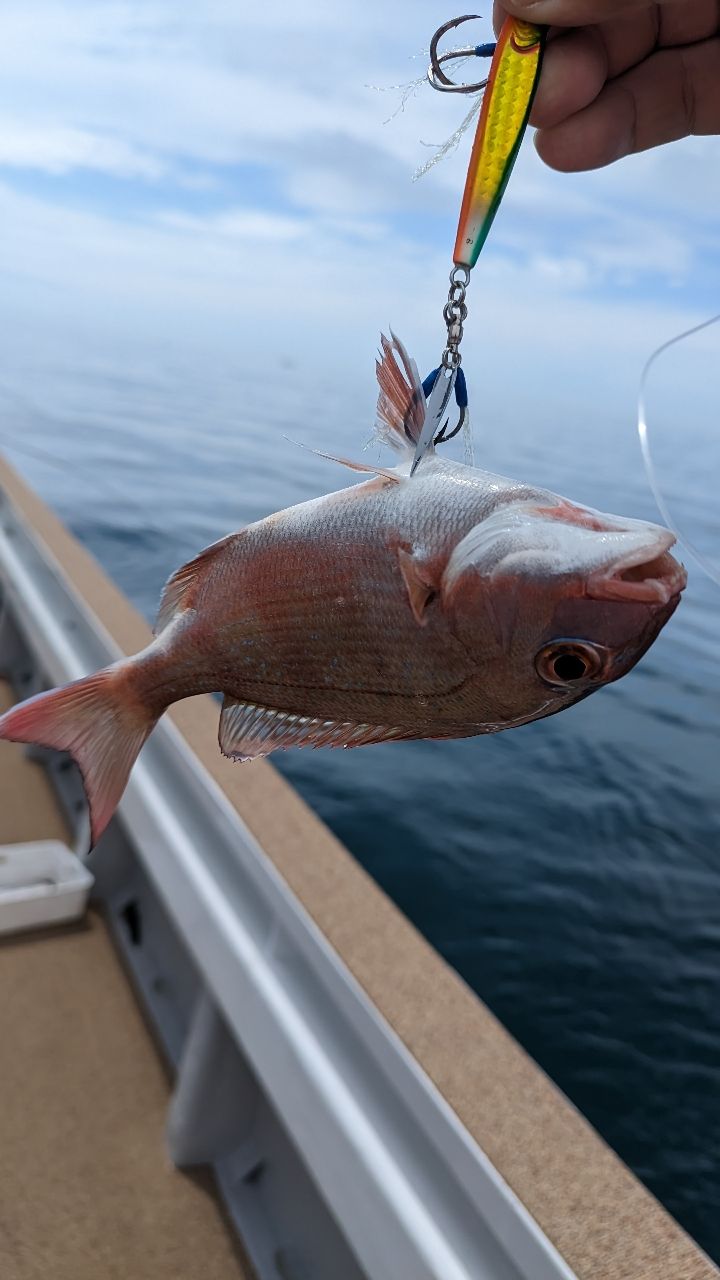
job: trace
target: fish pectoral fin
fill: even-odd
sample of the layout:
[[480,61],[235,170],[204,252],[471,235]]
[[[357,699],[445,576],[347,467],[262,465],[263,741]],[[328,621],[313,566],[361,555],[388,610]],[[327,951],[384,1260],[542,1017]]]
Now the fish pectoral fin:
[[210,545],[174,573],[166,583],[162,594],[154,630],[155,635],[160,634],[178,613],[192,605],[192,590],[202,572],[206,569],[208,565],[227,545],[238,534],[231,534]]
[[219,744],[224,755],[235,760],[247,760],[269,755],[272,751],[294,747],[353,747],[411,736],[406,729],[364,724],[353,721],[337,721],[306,716],[239,701],[226,694],[223,703],[219,728]]
[[439,585],[432,581],[432,576],[428,566],[424,564],[412,553],[401,547],[398,550],[398,561],[405,583],[412,611],[416,621],[421,626],[425,626],[428,620],[427,613],[427,608],[439,591]]

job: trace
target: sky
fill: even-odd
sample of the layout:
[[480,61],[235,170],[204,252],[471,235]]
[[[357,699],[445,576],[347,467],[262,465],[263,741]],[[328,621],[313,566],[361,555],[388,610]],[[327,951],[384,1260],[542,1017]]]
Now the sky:
[[[4,0],[0,46],[0,318],[8,362],[58,358],[65,348],[130,361],[134,356],[244,362],[269,373],[285,361],[357,386],[370,379],[379,330],[392,324],[425,369],[436,363],[443,337],[441,316],[470,141],[416,182],[412,174],[460,123],[468,102],[420,86],[401,109],[401,85],[423,75],[429,36],[453,12],[428,0],[255,4],[209,0],[194,6],[176,0]],[[470,290],[465,363],[499,397],[518,384],[545,398],[596,396],[629,397],[650,350],[679,329],[720,309],[720,140],[690,139],[589,175],[558,175],[543,167],[528,139]],[[478,40],[490,36],[488,23],[476,25]]]

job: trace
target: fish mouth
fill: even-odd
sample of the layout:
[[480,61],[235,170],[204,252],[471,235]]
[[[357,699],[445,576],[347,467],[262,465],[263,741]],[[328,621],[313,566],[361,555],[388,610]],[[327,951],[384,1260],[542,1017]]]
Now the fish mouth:
[[675,536],[667,530],[658,530],[657,534],[644,545],[635,548],[619,558],[608,567],[592,575],[587,582],[587,595],[594,599],[642,603],[661,606],[666,605],[683,591],[687,583],[687,574],[684,568],[668,551],[676,542]]

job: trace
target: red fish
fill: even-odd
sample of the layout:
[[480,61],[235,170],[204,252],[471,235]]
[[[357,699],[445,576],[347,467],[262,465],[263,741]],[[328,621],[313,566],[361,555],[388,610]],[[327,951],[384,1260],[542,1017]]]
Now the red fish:
[[431,448],[411,479],[409,470],[426,409],[417,369],[397,340],[383,340],[378,411],[379,434],[401,454],[398,466],[386,469],[350,464],[373,478],[267,517],[205,549],[169,579],[162,598],[153,642],[142,652],[61,689],[38,695],[0,716],[0,738],[70,751],[81,772],[90,806],[93,843],[99,839],[121,797],[135,759],[159,717],[170,704],[194,694],[222,691],[219,743],[225,755],[244,761],[290,746],[351,747],[391,740],[454,738],[496,732],[555,713],[629,672],[675,610],[686,581],[685,572],[669,553],[674,535],[654,524],[599,514],[540,489],[441,459]]

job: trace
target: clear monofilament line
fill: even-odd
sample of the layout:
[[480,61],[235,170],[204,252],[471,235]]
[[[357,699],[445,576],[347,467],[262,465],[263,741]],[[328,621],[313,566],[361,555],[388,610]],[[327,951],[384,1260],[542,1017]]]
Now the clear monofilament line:
[[638,398],[638,432],[643,459],[648,480],[657,506],[667,526],[676,536],[679,543],[713,581],[720,585],[720,571],[688,540],[675,523],[661,489],[651,450],[649,428],[647,418],[646,395],[649,376],[658,359],[669,350],[686,340],[720,322],[720,313],[672,338],[658,347],[648,360],[642,373]]

